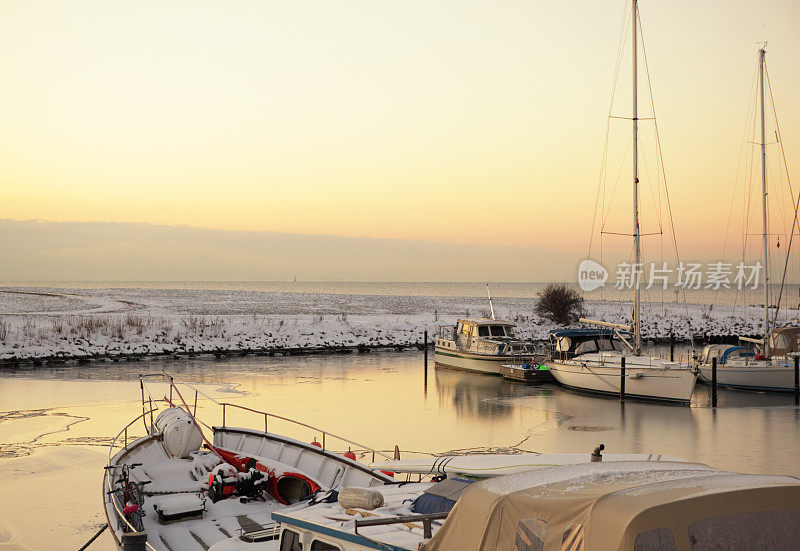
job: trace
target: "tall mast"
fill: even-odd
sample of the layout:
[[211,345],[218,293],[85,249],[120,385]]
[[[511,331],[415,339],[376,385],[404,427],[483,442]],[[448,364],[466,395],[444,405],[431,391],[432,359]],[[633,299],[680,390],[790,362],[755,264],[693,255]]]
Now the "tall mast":
[[639,287],[641,266],[640,253],[640,236],[638,206],[638,129],[637,64],[637,0],[632,0],[632,37],[633,103],[632,115],[633,129],[632,141],[633,145],[633,233],[635,257],[634,262],[634,310],[633,314],[634,336],[634,353],[638,355],[641,351],[640,293]]
[[766,151],[765,126],[764,83],[765,49],[763,45],[759,50],[759,73],[760,95],[761,137],[762,179],[762,208],[763,230],[763,250],[764,272],[764,341],[765,351],[768,356],[769,352],[769,285],[768,262],[768,239],[767,206]]

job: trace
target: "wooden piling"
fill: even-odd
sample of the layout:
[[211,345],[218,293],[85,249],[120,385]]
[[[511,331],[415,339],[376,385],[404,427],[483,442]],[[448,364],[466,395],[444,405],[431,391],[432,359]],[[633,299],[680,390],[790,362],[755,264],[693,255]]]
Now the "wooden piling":
[[428,368],[428,334],[427,330],[424,330],[424,373],[425,383],[427,386]]
[[670,349],[670,362],[674,362],[674,342],[675,344],[674,338],[674,334],[671,330],[670,333],[669,337]]
[[715,356],[712,360],[712,407],[717,407],[718,400],[717,399],[717,359]]
[[796,356],[794,358],[794,405],[800,405],[800,357]]
[[626,358],[622,355],[620,363],[620,394],[619,398],[620,402],[625,402],[625,394],[626,372],[626,368],[625,364]]

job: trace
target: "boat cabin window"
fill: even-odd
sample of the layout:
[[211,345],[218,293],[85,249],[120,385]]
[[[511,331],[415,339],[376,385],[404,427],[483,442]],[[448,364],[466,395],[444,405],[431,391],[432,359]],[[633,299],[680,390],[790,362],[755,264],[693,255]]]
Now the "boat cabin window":
[[561,352],[568,352],[571,346],[571,339],[568,337],[558,337],[556,344],[556,351]]
[[598,349],[602,351],[611,350],[615,350],[616,348],[613,340],[609,339],[600,339],[597,341],[598,345]]
[[296,532],[287,529],[282,532],[281,536],[280,551],[302,551],[302,546],[300,542],[300,535]]
[[492,336],[496,336],[500,337],[505,336],[504,327],[502,326],[490,326],[491,334]]
[[800,508],[764,511],[754,511],[698,520],[691,524],[688,530],[692,551],[709,551],[719,549],[732,549],[738,551],[753,551],[767,549],[774,551],[788,551],[797,549],[797,544],[800,539]]
[[634,543],[634,551],[676,551],[676,542],[673,532],[666,528],[657,528],[644,531],[637,534]]
[[471,326],[469,325],[464,324],[461,328],[461,333],[465,335],[469,335],[471,331]]
[[480,326],[479,329],[479,336],[484,337],[486,337],[490,336],[490,331],[488,326]]
[[598,351],[598,346],[596,341],[592,340],[588,340],[578,344],[575,349],[575,354],[582,354],[587,353],[594,352]]
[[311,545],[311,551],[341,551],[341,548],[335,545],[325,542],[318,540],[314,540]]
[[506,335],[509,337],[514,337],[514,328],[509,326],[506,326],[505,329]]
[[529,518],[524,518],[519,522],[516,534],[514,549],[518,551],[543,551],[544,547],[544,542],[547,531],[547,524],[539,519]]

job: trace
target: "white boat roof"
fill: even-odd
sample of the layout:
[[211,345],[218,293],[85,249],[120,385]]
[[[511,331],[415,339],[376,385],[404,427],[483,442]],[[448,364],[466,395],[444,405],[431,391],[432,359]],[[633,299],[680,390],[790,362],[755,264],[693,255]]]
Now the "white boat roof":
[[[412,501],[436,483],[430,482],[394,484],[369,488],[380,493],[384,496],[384,506],[373,510],[353,509],[343,509],[338,502],[322,503],[303,509],[290,512],[278,511],[272,513],[272,520],[281,523],[283,528],[294,527],[301,531],[310,531],[336,539],[359,544],[368,548],[395,551],[417,551],[424,540],[423,527],[421,522],[415,522],[359,527],[356,534],[354,520],[364,518],[390,518],[414,514],[410,508]],[[432,526],[433,534],[440,526],[442,521],[433,521]]]
[[[534,534],[545,549],[634,549],[634,539],[643,533],[667,531],[677,543],[672,549],[688,549],[690,530],[686,528],[707,519],[750,512],[768,512],[757,518],[769,518],[772,510],[779,526],[792,528],[788,537],[793,538],[800,534],[800,524],[794,524],[800,492],[800,481],[794,477],[730,473],[696,463],[602,462],[550,468],[476,482],[466,489],[452,510],[445,524],[425,546],[426,551],[442,551],[456,548],[483,551],[514,548],[515,539]],[[562,547],[565,540],[572,544]],[[780,549],[795,548],[781,545]]]

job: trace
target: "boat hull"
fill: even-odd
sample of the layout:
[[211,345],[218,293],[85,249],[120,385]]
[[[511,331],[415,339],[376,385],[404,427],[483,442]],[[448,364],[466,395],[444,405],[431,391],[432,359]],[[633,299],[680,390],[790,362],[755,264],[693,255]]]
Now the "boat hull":
[[500,365],[507,364],[521,360],[519,356],[513,357],[509,355],[485,355],[449,349],[449,350],[436,346],[434,356],[436,366],[448,369],[487,374],[500,375]]
[[[631,398],[689,404],[696,382],[696,374],[687,369],[647,368],[630,368],[626,370],[625,396]],[[619,395],[621,370],[619,366],[600,366],[588,367],[582,363],[556,362],[547,362],[548,369],[558,382],[564,386],[572,389],[595,393],[611,395]]]
[[[726,387],[750,390],[785,392],[794,391],[794,366],[772,366],[768,367],[748,366],[737,367],[731,366],[717,366],[717,385]],[[712,379],[712,366],[700,365],[698,369],[700,377],[704,382],[711,383]]]

